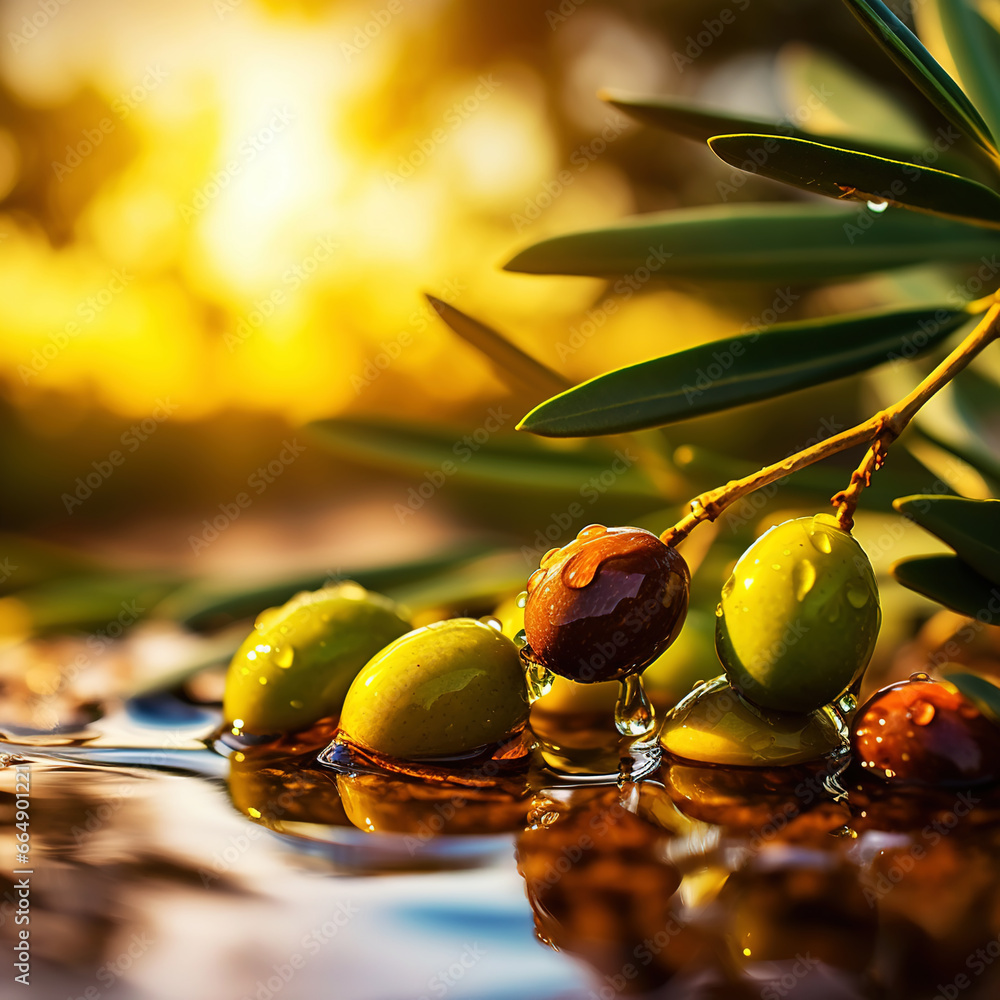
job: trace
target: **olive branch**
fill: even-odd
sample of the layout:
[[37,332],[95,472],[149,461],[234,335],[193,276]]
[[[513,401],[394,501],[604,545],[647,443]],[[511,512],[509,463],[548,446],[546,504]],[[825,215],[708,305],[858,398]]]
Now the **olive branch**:
[[[852,477],[849,486],[830,499],[838,507],[837,519],[843,530],[850,530],[861,493],[871,482],[871,475],[884,464],[888,448],[899,436],[922,406],[961,371],[987,346],[1000,337],[1000,292],[987,299],[992,303],[975,328],[937,367],[906,396],[875,414],[867,420],[742,478],[701,494],[690,502],[690,512],[659,536],[665,544],[675,545],[686,537],[695,526],[706,520],[715,520],[728,506],[745,496],[800,469],[866,441],[872,442]],[[969,312],[978,311],[983,299],[969,306]]]

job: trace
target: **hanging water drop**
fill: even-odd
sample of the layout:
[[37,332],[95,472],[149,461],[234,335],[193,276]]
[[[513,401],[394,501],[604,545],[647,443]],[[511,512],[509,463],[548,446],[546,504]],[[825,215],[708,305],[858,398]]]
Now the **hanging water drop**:
[[[529,704],[532,704],[550,691],[555,678],[554,674],[542,665],[527,660],[526,677]],[[530,648],[526,646],[522,648],[522,661],[526,660],[523,653]]]
[[655,723],[654,711],[649,701],[639,674],[631,674],[621,680],[619,693],[615,714],[615,723],[618,731],[622,736],[641,737],[651,732]]

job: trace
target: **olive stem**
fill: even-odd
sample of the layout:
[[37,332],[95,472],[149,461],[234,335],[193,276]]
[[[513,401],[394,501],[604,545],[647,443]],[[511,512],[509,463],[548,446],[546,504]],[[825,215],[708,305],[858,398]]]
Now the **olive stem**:
[[690,502],[690,512],[659,536],[666,545],[675,545],[686,537],[695,526],[706,520],[715,520],[728,506],[745,496],[800,469],[864,442],[873,443],[852,476],[850,485],[830,501],[838,506],[838,519],[842,526],[850,527],[861,491],[870,481],[871,473],[883,464],[887,447],[899,436],[919,409],[973,360],[983,349],[1000,336],[1000,303],[997,292],[989,300],[993,303],[972,332],[922,381],[909,394],[865,421],[759,470],[752,474],[701,494]]

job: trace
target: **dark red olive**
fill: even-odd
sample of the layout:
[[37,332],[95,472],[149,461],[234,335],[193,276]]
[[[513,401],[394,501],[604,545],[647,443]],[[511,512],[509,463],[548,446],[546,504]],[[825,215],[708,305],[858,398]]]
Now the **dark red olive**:
[[880,689],[858,712],[854,721],[852,743],[856,758],[865,771],[895,783],[929,786],[974,784],[993,780],[1000,775],[1000,728],[982,715],[976,706],[951,685],[924,679],[912,679]]
[[533,659],[555,673],[583,683],[611,680],[641,671],[671,644],[680,631],[687,611],[690,575],[683,557],[650,532],[638,528],[591,525],[583,529],[573,541],[546,554],[528,582],[524,629]]

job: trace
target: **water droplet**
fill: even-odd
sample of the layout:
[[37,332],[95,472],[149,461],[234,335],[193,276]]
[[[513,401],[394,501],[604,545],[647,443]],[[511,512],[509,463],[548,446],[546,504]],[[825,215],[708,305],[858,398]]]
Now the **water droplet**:
[[777,563],[773,563],[771,568],[776,571],[780,571],[781,569],[781,565]]
[[585,526],[577,535],[578,540],[584,541],[603,536],[608,533],[607,527],[596,523]]
[[543,826],[549,826],[556,822],[559,818],[559,813],[554,811],[548,811],[539,816],[538,823]]
[[258,682],[262,685],[266,685],[268,681],[266,676],[262,675],[258,677]]
[[561,551],[560,547],[555,547],[548,550],[542,557],[539,564],[542,569],[548,568],[557,558]]
[[847,598],[849,603],[856,609],[864,608],[870,599],[870,592],[868,588],[862,585],[856,584],[848,585],[847,592]]
[[924,682],[930,680],[930,675],[923,671],[917,671],[909,674],[909,680],[912,682]]
[[654,712],[649,701],[639,674],[631,674],[621,681],[615,716],[615,722],[618,732],[624,736],[642,736],[650,732],[655,727]]
[[525,608],[527,602],[528,596],[528,592],[525,590],[518,594],[515,600],[515,605],[521,609]]
[[848,692],[841,696],[837,702],[837,706],[840,712],[844,714],[849,714],[855,711],[858,704],[858,700],[854,694]]
[[822,528],[813,527],[809,532],[809,537],[812,544],[818,551],[824,554],[830,554],[832,550],[832,542],[829,533]]
[[[555,678],[554,674],[541,664],[526,660],[526,678],[529,700],[529,704],[532,704],[550,691]],[[527,659],[523,654],[524,650],[531,650],[526,645],[522,650],[522,662]]]
[[721,603],[716,606],[715,615],[718,619],[724,617],[724,613],[723,608]]
[[273,649],[273,662],[278,666],[286,669],[292,666],[295,654],[294,646],[287,644],[286,645],[276,646]]
[[499,632],[503,632],[503,625],[501,620],[495,616],[491,615],[487,615],[480,618],[479,621]]
[[269,608],[261,612],[256,618],[254,627],[257,631],[264,632],[268,630],[281,615],[282,612],[280,608]]
[[871,199],[866,203],[869,210],[875,213],[879,213],[884,212],[887,208],[889,203],[887,201],[879,199]]
[[513,641],[519,650],[527,646],[526,630],[522,628],[515,635]]
[[546,569],[539,569],[532,573],[527,582],[527,588],[526,593],[529,594],[533,591],[546,575]]
[[796,599],[800,602],[804,601],[816,582],[817,574],[813,563],[807,559],[802,559],[795,564],[792,576],[792,580]]
[[582,551],[570,558],[563,566],[561,573],[562,582],[571,589],[583,589],[592,583],[607,556],[603,559],[594,552]]
[[735,576],[730,576],[724,585],[723,585],[721,593],[723,598],[727,597],[731,594],[735,587]]
[[922,699],[918,699],[911,704],[909,714],[915,725],[922,726],[926,726],[933,720],[936,710],[934,705]]

